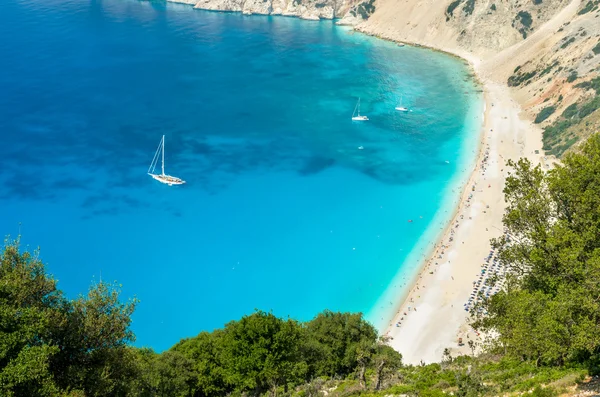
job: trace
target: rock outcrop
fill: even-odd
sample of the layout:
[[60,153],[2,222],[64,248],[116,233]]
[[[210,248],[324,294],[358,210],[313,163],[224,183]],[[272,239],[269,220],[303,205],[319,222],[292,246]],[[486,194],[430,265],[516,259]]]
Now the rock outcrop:
[[167,0],[170,1],[188,4],[192,4],[194,8],[213,11],[240,12],[246,14],[273,15],[293,16],[308,20],[331,19],[343,18],[348,15],[345,23],[354,25],[363,21],[374,11],[374,0],[356,1],[358,0]]

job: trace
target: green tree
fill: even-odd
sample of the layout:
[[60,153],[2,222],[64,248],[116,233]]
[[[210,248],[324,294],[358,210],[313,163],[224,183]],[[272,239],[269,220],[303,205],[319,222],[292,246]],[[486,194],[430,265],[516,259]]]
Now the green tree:
[[61,325],[53,334],[53,338],[62,349],[52,359],[52,369],[60,386],[64,388],[74,388],[83,390],[88,396],[98,396],[121,395],[128,387],[127,382],[134,370],[133,358],[127,349],[127,345],[136,339],[129,327],[131,321],[130,317],[135,308],[136,300],[125,303],[120,302],[119,297],[120,291],[118,286],[101,282],[91,287],[88,294],[68,303],[63,309],[66,316]]
[[385,344],[385,339],[382,342],[378,344],[373,359],[373,364],[376,376],[375,383],[375,389],[380,390],[383,384],[389,377],[400,369],[402,365],[402,355],[391,347]]
[[225,381],[225,370],[221,362],[221,353],[223,345],[222,340],[223,330],[217,330],[211,333],[202,332],[197,336],[193,338],[183,340],[172,349],[182,353],[193,362],[195,377],[196,377],[194,389],[195,395],[204,397],[229,394],[233,390],[232,386]]
[[538,363],[561,364],[568,360],[589,356],[600,348],[600,334],[596,331],[600,325],[600,230],[600,136],[594,134],[582,148],[580,152],[566,155],[563,164],[546,173],[524,160],[510,164],[515,170],[507,179],[505,190],[507,209],[503,220],[506,230],[505,235],[492,243],[499,251],[501,262],[509,267],[510,272],[504,290],[484,303],[488,314],[479,317],[476,326],[497,332],[496,347],[516,357],[534,360]]
[[53,396],[68,393],[72,395],[101,396],[125,395],[135,370],[133,358],[127,345],[133,338],[133,333],[129,330],[130,318],[135,306],[135,301],[120,304],[118,288],[102,283],[91,288],[87,297],[81,297],[74,301],[67,300],[56,287],[56,281],[46,273],[44,265],[38,258],[38,253],[20,252],[19,241],[6,241],[0,260],[0,394],[4,396]]
[[56,288],[56,281],[45,273],[44,265],[39,261],[37,253],[19,253],[19,240],[7,241],[0,259],[0,394],[6,396],[53,396],[58,394],[60,388],[55,384],[50,368],[51,358],[59,352],[59,347],[51,340],[52,329],[60,325],[63,317],[60,311],[64,301],[62,294]]
[[371,341],[364,339],[356,343],[356,358],[358,374],[359,383],[362,388],[366,388],[367,383],[366,378],[366,372],[367,368],[371,363],[376,350],[376,345]]
[[308,335],[308,342],[311,349],[309,364],[313,376],[346,376],[354,372],[359,359],[360,345],[374,345],[377,340],[377,332],[371,324],[364,320],[361,313],[356,314],[325,311],[320,313],[312,320],[306,324]]
[[303,341],[303,330],[299,323],[291,319],[283,320],[276,317],[271,313],[258,311],[249,316],[245,316],[239,321],[234,321],[227,324],[220,339],[222,344],[221,361],[224,368],[226,381],[238,390],[260,394],[270,389],[276,394],[279,387],[283,386],[287,391],[288,384],[295,384],[305,379],[307,367],[301,356],[301,345]]

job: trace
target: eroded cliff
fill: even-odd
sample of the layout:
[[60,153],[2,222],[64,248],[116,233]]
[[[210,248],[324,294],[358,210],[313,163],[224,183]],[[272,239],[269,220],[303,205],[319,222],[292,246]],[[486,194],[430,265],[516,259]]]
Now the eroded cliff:
[[345,24],[355,24],[367,19],[374,10],[374,0],[167,0],[169,1],[190,4],[199,9],[216,11],[235,12],[240,12],[246,14],[273,15],[293,16],[305,19],[313,20],[326,19],[336,19],[346,17]]

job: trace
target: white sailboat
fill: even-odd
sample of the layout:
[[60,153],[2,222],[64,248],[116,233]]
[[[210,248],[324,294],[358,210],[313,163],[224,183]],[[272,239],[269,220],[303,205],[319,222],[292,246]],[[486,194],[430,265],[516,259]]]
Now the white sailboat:
[[[185,181],[177,177],[172,176],[165,174],[164,158],[165,136],[163,135],[153,159],[148,170],[148,174],[154,179],[162,183],[166,184],[170,186],[175,185],[181,185],[186,183]],[[160,156],[162,159],[162,170],[161,174],[156,174],[155,170]]]
[[402,95],[400,98],[400,103],[399,105],[395,107],[395,110],[403,112],[407,112],[410,110],[402,105]]
[[355,121],[367,121],[369,120],[367,116],[362,115],[361,117],[360,112],[360,98],[359,98],[356,106],[355,107],[352,117],[352,120]]

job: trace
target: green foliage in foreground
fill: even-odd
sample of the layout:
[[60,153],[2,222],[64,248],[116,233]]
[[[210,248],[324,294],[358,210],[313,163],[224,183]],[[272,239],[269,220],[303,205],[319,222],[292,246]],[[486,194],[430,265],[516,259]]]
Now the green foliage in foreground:
[[118,301],[118,289],[113,285],[101,283],[92,287],[87,295],[69,301],[56,287],[56,281],[45,273],[44,265],[32,254],[19,252],[18,242],[12,242],[6,246],[0,258],[0,396],[27,396],[82,395],[110,395],[124,392],[126,381],[132,376],[123,358],[128,354],[127,344],[135,339],[129,328],[130,318],[135,306],[135,301],[124,304]]
[[87,295],[73,300],[65,298],[34,253],[20,252],[18,242],[7,242],[0,257],[0,396],[68,396],[197,397],[220,396],[325,396],[383,396],[404,394],[410,396],[491,396],[530,392],[532,396],[554,396],[591,374],[600,373],[600,191],[600,135],[594,135],[583,147],[581,153],[567,154],[562,165],[546,173],[524,160],[510,164],[514,170],[507,179],[504,193],[508,208],[503,220],[507,233],[494,242],[502,262],[511,269],[501,292],[488,299],[473,313],[476,327],[495,335],[482,356],[452,358],[448,353],[441,364],[402,366],[400,354],[391,349],[361,314],[325,312],[305,323],[258,311],[217,330],[186,339],[161,354],[128,345],[135,339],[129,327],[136,301],[121,304],[117,286],[101,283],[92,287]]
[[488,315],[480,316],[477,326],[495,332],[499,335],[493,342],[496,350],[514,358],[532,360],[538,364],[557,365],[586,362],[593,367],[600,361],[600,252],[600,136],[596,134],[582,147],[581,153],[567,154],[562,165],[544,174],[539,166],[533,167],[526,159],[512,164],[514,171],[507,179],[504,192],[508,207],[503,220],[507,233],[495,242],[501,261],[510,268],[510,274],[504,289],[485,303]]
[[135,339],[129,327],[136,302],[120,303],[118,288],[103,282],[92,287],[87,296],[69,300],[56,287],[56,280],[49,276],[35,254],[21,253],[17,242],[7,242],[0,258],[0,396],[215,396],[240,393],[255,395],[289,390],[316,377],[344,378],[354,374],[364,386],[367,371],[374,371],[379,385],[401,365],[401,356],[380,340],[374,327],[363,319],[362,314],[324,312],[308,323],[278,318],[270,313],[258,312],[229,323],[222,329],[182,341],[168,351],[159,355],[148,349],[136,349],[127,345]]
[[[0,257],[0,396],[60,396],[64,397],[105,396],[149,397],[154,396],[203,396],[248,395],[322,396],[326,389],[331,396],[407,394],[411,396],[441,396],[451,392],[457,396],[492,395],[509,391],[522,391],[566,378],[571,385],[586,372],[578,367],[537,367],[536,362],[488,357],[447,359],[444,363],[421,366],[402,366],[400,355],[378,338],[376,330],[358,314],[323,312],[311,321],[304,323],[276,317],[270,313],[256,312],[211,333],[203,332],[196,337],[183,340],[168,351],[158,354],[149,349],[139,349],[128,346],[134,337],[129,328],[130,318],[136,302],[120,303],[116,287],[102,283],[92,287],[87,296],[68,301],[56,287],[56,281],[46,273],[36,255],[19,252],[18,242],[9,242]],[[551,388],[539,388],[541,395],[554,395]]]

